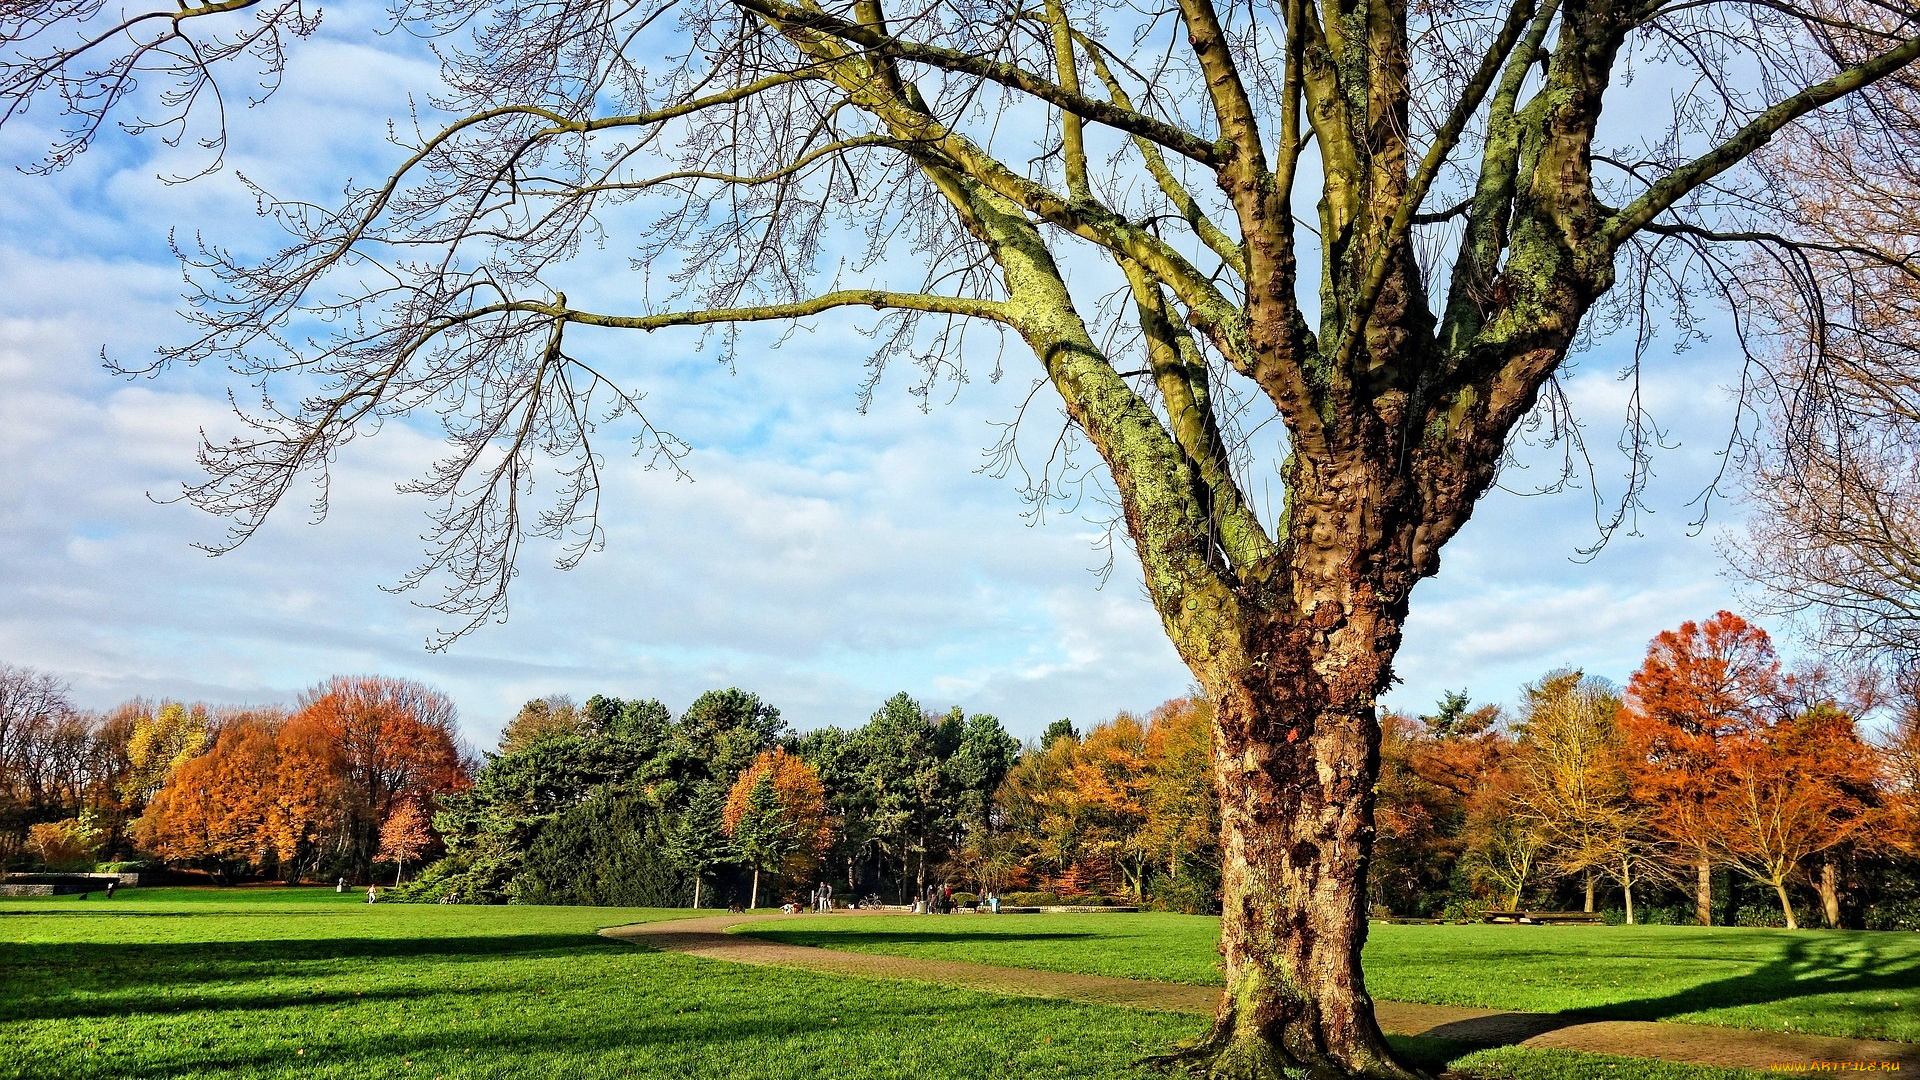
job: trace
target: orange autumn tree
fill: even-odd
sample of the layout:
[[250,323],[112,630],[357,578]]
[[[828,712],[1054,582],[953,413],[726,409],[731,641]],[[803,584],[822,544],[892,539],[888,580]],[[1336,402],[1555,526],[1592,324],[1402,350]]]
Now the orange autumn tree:
[[1194,696],[1167,701],[1150,713],[1146,744],[1149,775],[1146,797],[1146,819],[1139,842],[1156,858],[1164,860],[1169,881],[1180,881],[1183,868],[1196,863],[1218,873],[1219,798],[1212,782],[1213,752],[1213,709],[1204,697]]
[[754,871],[749,907],[757,907],[761,871],[770,871],[789,881],[800,881],[815,869],[832,836],[820,773],[806,761],[779,748],[761,752],[730,788],[723,812],[723,827]]
[[393,863],[396,868],[394,884],[396,888],[401,884],[406,864],[415,860],[432,846],[434,837],[429,827],[428,817],[417,802],[409,800],[400,803],[388,817],[381,829],[376,861]]
[[[1148,794],[1150,786],[1147,727],[1137,716],[1125,711],[1092,729],[1081,740],[1067,775],[1067,786],[1061,793],[1067,810],[1080,824],[1080,855],[1085,868],[1110,881],[1117,874],[1120,886],[1137,900],[1143,896],[1146,870],[1159,853],[1148,834]],[[1068,876],[1074,885],[1084,887],[1085,881]]]
[[1883,770],[1883,791],[1878,826],[1874,831],[1884,845],[1909,857],[1920,859],[1920,687],[1910,672],[1902,681],[1899,702],[1891,729],[1886,733],[1879,747]]
[[287,726],[305,743],[330,747],[341,786],[342,851],[357,876],[365,876],[377,859],[380,829],[401,802],[411,801],[432,807],[444,796],[471,784],[458,740],[454,705],[445,695],[416,681],[380,676],[335,677],[309,690]]
[[318,725],[286,723],[281,726],[275,743],[278,753],[273,811],[270,821],[273,846],[279,861],[279,875],[291,882],[318,870],[322,862],[341,847],[347,817],[343,760],[339,748]]
[[1508,852],[1493,850],[1507,846],[1498,820],[1506,815],[1504,803],[1487,795],[1494,787],[1491,779],[1505,766],[1512,742],[1501,729],[1502,713],[1497,706],[1474,707],[1464,690],[1444,694],[1433,714],[1415,717],[1389,709],[1381,714],[1381,762],[1375,792],[1376,845],[1368,883],[1374,904],[1402,914],[1438,914],[1421,906],[1424,899],[1441,895],[1473,838],[1494,863],[1509,864]]
[[1702,926],[1711,924],[1711,871],[1717,859],[1716,832],[1722,823],[1708,804],[1726,782],[1730,741],[1763,728],[1783,707],[1783,686],[1779,662],[1766,631],[1723,609],[1704,623],[1687,622],[1677,629],[1662,632],[1651,643],[1644,663],[1629,681],[1620,719],[1636,796],[1649,805],[1653,830],[1685,854],[1694,872],[1696,919]]
[[[1022,755],[996,796],[1005,833],[1019,854],[1024,878],[1057,893],[1124,892],[1144,900],[1149,877],[1163,868],[1169,880],[1179,880],[1185,867],[1217,872],[1218,805],[1210,779],[1213,764],[1212,707],[1204,698],[1168,700],[1145,719],[1124,711],[1079,736],[1063,734]],[[1200,909],[1213,906],[1210,879],[1181,902]]]
[[146,813],[135,825],[135,835],[146,850],[167,860],[201,865],[225,879],[237,869],[269,863],[274,853],[272,825],[277,788],[277,733],[272,720],[244,716],[230,721],[222,728],[211,749],[172,768],[166,784],[152,797]]
[[[1799,925],[1786,884],[1800,875],[1811,858],[1851,839],[1867,822],[1877,778],[1877,758],[1859,738],[1853,718],[1831,703],[1822,703],[1796,715],[1783,716],[1727,738],[1715,793],[1703,802],[1704,820],[1717,854],[1736,870],[1774,889],[1789,929]],[[1829,884],[1822,891],[1829,925],[1838,925],[1838,904]]]

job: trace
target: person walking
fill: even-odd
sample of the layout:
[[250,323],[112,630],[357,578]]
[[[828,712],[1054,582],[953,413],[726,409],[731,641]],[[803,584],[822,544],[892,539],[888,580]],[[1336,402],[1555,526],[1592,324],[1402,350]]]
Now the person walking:
[[1000,898],[997,892],[989,892],[988,896],[991,912],[996,915],[1000,912]]
[[112,899],[118,883],[117,880],[109,879],[105,887],[105,893],[108,900]]
[[833,909],[832,902],[833,889],[830,882],[822,882],[822,891],[821,904],[823,913],[831,913]]
[[347,892],[347,883],[344,876],[338,878],[336,889],[336,894],[343,894]]
[[366,903],[373,904],[378,901],[378,889],[377,885],[370,884],[368,889]]

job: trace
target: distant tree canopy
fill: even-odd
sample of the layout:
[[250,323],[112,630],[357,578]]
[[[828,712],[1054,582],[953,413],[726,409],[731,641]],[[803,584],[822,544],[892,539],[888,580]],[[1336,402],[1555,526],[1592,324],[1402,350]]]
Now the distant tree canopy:
[[673,856],[662,813],[644,798],[616,795],[603,788],[595,791],[586,801],[559,812],[538,831],[514,880],[513,898],[525,903],[639,907],[679,907],[691,904],[694,888]]
[[[755,870],[771,876],[770,889],[795,889],[801,877],[828,872],[845,891],[907,889],[912,857],[941,864],[972,829],[986,829],[993,795],[1019,747],[991,715],[927,714],[904,693],[889,700],[866,725],[855,729],[823,728],[800,736],[789,733],[778,709],[747,690],[730,688],[705,692],[677,717],[657,701],[594,696],[580,711],[581,723],[502,746],[481,768],[471,791],[447,800],[436,821],[450,856],[418,880],[416,894],[490,903],[517,897],[528,854],[557,818],[588,799],[616,799],[657,821],[648,827],[689,900],[749,899]],[[740,836],[738,825],[763,775],[772,782]],[[550,873],[540,885],[549,899],[562,895],[563,879]],[[592,831],[583,818],[571,829]]]
[[[414,860],[435,846],[419,827],[427,809],[469,784],[468,768],[457,735],[453,705],[445,696],[416,682],[382,677],[338,677],[307,691],[297,711],[259,710],[231,712],[220,719],[211,746],[203,752],[174,753],[164,778],[131,831],[141,849],[171,861],[203,867],[226,879],[249,872],[273,872],[291,881],[330,870],[365,881],[376,863],[395,861],[381,855],[383,836],[391,839]],[[163,707],[152,730],[182,731],[181,712]]]
[[[860,724],[791,733],[764,699],[735,687],[702,695],[682,717],[655,699],[590,696],[568,724],[508,732],[472,775],[447,734],[451,706],[428,689],[396,680],[347,679],[320,684],[297,712],[136,700],[99,715],[35,707],[33,723],[13,723],[0,792],[39,792],[8,864],[77,869],[137,854],[220,878],[408,880],[398,895],[410,900],[715,906],[796,899],[825,879],[841,901],[872,894],[900,903],[937,884],[1029,902],[1129,903],[1163,911],[1218,912],[1222,886],[1211,702],[1188,696],[1021,746],[992,715],[931,711],[897,693]],[[1657,635],[1624,690],[1575,668],[1555,669],[1522,688],[1511,713],[1451,690],[1423,716],[1386,713],[1371,905],[1394,915],[1470,917],[1491,907],[1581,907],[1636,921],[1920,928],[1920,701],[1913,686],[1856,679],[1819,666],[1784,671],[1764,630],[1726,611]],[[146,803],[127,799],[145,786],[126,748],[139,735],[159,786]],[[392,794],[377,822],[364,817],[381,799],[358,786],[375,777]],[[1871,711],[1884,722],[1877,737],[1854,718]],[[380,744],[354,769],[354,740]],[[517,713],[523,718],[564,700],[553,695]],[[31,686],[59,688],[57,679],[27,671]]]

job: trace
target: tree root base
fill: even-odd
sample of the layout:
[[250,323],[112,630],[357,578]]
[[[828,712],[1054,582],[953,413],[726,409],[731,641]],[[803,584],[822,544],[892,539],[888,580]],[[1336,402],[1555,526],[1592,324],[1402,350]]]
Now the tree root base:
[[1136,1063],[1173,1073],[1177,1071],[1214,1080],[1404,1080],[1421,1080],[1421,1075],[1386,1056],[1377,1056],[1368,1064],[1357,1067],[1340,1062],[1326,1055],[1303,1061],[1269,1039],[1236,1034],[1230,1021],[1221,1020],[1204,1036],[1175,1046],[1169,1051],[1140,1058]]

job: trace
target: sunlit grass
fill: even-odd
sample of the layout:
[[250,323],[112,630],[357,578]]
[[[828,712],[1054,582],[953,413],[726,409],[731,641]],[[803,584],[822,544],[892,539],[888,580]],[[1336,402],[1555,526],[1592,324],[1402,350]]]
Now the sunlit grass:
[[0,902],[0,1077],[120,1080],[136,1077],[521,1077],[800,1078],[1148,1077],[1133,1060],[1199,1030],[1197,1018],[990,995],[907,983],[863,981],[653,953],[594,935],[602,926],[690,914],[626,909],[372,905],[324,890],[183,896],[130,891],[114,899]]
[[[1140,1078],[1160,1076],[1135,1064],[1139,1056],[1201,1031],[1201,1018],[952,990],[913,982],[854,979],[654,953],[594,935],[603,926],[696,913],[624,909],[375,905],[320,889],[128,890],[115,899],[0,901],[0,1078],[59,1080],[430,1077],[691,1080],[978,1080],[997,1077]],[[1586,1055],[1515,1050],[1472,1053],[1432,1041],[1395,1040],[1413,1058],[1476,1080],[1583,1080],[1627,1076],[1677,1080],[1729,1080],[1756,1075]]]
[[[1369,991],[1379,999],[1543,1012],[1590,1011],[1611,1019],[1671,1020],[1797,1032],[1920,1042],[1920,934],[1732,928],[1377,924],[1371,928],[1365,961]],[[790,942],[853,950],[1201,984],[1218,983],[1217,918],[1160,914],[845,917],[753,927],[745,931]]]

